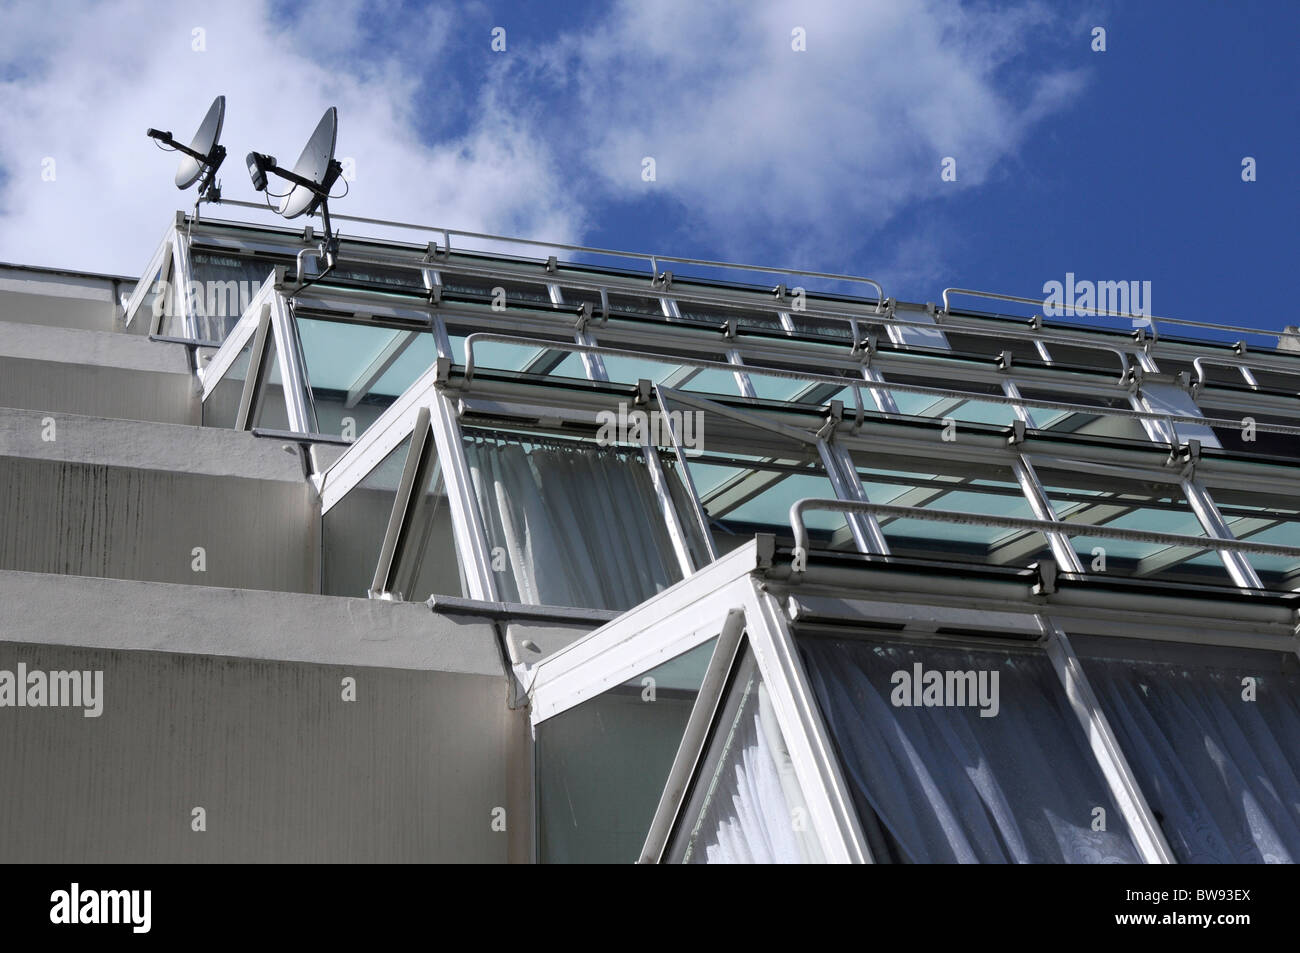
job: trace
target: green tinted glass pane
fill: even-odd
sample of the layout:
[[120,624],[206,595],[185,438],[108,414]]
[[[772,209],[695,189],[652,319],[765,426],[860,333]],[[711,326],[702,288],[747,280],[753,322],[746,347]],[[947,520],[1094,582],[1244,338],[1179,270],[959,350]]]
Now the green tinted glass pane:
[[538,858],[545,863],[632,863],[637,861],[715,644],[715,638],[608,691],[540,723],[536,729],[538,789]]

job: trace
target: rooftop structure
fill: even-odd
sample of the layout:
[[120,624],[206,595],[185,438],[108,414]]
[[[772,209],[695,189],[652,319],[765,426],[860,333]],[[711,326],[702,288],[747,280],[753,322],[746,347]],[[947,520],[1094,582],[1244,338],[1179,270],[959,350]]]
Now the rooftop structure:
[[[138,280],[0,267],[0,579],[14,617],[0,649],[0,667],[104,670],[104,713],[91,721],[30,709],[0,725],[0,753],[21,769],[1,777],[0,855],[31,860],[224,859],[611,861],[1294,861],[1300,851],[1300,690],[1296,639],[1300,584],[1300,357],[1284,333],[1103,308],[1055,318],[1036,300],[947,288],[930,304],[899,302],[874,280],[542,243],[405,224],[410,241],[346,235],[325,256],[319,233],[178,213]],[[334,214],[346,229],[397,225]]]

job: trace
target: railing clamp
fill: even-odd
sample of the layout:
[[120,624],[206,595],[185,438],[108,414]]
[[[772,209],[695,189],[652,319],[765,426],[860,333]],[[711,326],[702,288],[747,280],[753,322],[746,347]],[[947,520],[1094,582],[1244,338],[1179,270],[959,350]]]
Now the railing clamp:
[[1007,441],[1009,446],[1019,446],[1023,444],[1025,440],[1027,425],[1025,421],[1021,419],[1017,419],[1012,421],[1010,428],[1011,432],[1008,436]]
[[553,255],[548,257],[544,267],[546,272],[550,274],[554,274],[558,272],[558,261],[556,256]]
[[639,379],[636,386],[637,390],[634,400],[634,406],[644,406],[649,405],[653,397],[653,383],[647,379]]
[[733,340],[737,337],[738,319],[734,316],[726,319],[720,328],[725,339]]
[[672,285],[673,275],[672,271],[665,271],[659,273],[652,278],[652,286],[665,290],[669,289]]
[[[873,355],[876,353],[878,344],[876,335],[869,332],[863,337],[856,338],[853,343],[851,353],[854,357],[857,357],[864,367],[870,367]],[[857,326],[855,322],[854,327],[855,336],[857,332]]]
[[593,310],[590,302],[582,302],[578,307],[576,316],[575,327],[580,333],[585,331],[593,316]]
[[825,422],[816,433],[819,439],[829,442],[833,441],[838,424],[843,420],[844,405],[842,400],[832,400],[829,405]]
[[1183,465],[1185,467],[1183,476],[1190,478],[1194,473],[1196,468],[1199,464],[1201,455],[1201,442],[1197,439],[1190,439],[1184,444],[1173,447],[1166,465],[1173,466]]
[[1003,350],[999,355],[996,361],[998,369],[1005,372],[1011,371],[1013,364],[1013,353],[1008,350]]
[[1032,587],[1032,593],[1037,596],[1044,596],[1053,594],[1057,592],[1057,579],[1059,571],[1059,567],[1055,560],[1048,558],[1032,564],[1028,567],[1036,573],[1036,580]]

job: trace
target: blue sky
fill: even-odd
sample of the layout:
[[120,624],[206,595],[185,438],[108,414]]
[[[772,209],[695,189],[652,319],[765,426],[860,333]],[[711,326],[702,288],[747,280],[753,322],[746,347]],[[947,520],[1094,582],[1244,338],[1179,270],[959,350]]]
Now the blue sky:
[[[59,19],[35,2],[0,6],[0,260],[132,273],[140,270],[174,210],[189,204],[171,186],[172,158],[158,154],[142,134],[150,124],[187,135],[215,93],[228,95],[226,195],[253,197],[238,158],[253,147],[291,161],[325,105],[340,106],[340,154],[355,160],[356,180],[336,211],[620,248],[871,276],[902,300],[934,301],[947,285],[1040,297],[1044,283],[1072,272],[1080,279],[1150,281],[1155,314],[1268,328],[1297,322],[1277,301],[1294,265],[1300,193],[1297,189],[1300,4],[1288,2],[996,3],[691,3],[308,3],[152,4],[112,0],[68,7]],[[1257,182],[1241,181],[1244,156],[1257,160]],[[956,159],[956,181],[940,180],[943,157]],[[1091,49],[1093,27],[1106,29],[1106,52]],[[506,51],[491,49],[493,28],[506,29]],[[656,159],[655,182],[641,178],[645,156]],[[794,28],[805,30],[806,50],[791,49]],[[59,174],[40,174],[51,157]]]

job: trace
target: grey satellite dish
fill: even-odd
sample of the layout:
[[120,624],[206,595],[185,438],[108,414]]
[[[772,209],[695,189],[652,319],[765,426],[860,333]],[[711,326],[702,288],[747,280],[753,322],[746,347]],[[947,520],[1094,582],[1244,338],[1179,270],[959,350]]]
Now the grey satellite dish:
[[295,185],[281,201],[278,212],[286,218],[294,218],[314,211],[337,177],[336,165],[333,161],[337,135],[337,107],[328,107],[303,150],[293,169],[294,176],[317,184],[318,189],[310,189],[301,185]]
[[199,200],[220,201],[220,192],[215,177],[226,155],[226,149],[219,144],[224,118],[225,106],[225,97],[219,94],[213,101],[189,146],[176,141],[170,132],[148,129],[147,135],[161,144],[165,149],[179,151],[183,156],[175,176],[175,184],[179,189],[184,190],[199,182]]
[[[337,134],[337,108],[329,107],[321,118],[292,171],[280,167],[274,156],[254,151],[247,154],[246,164],[254,189],[281,199],[277,212],[287,219],[320,211],[325,235],[318,249],[326,264],[322,272],[307,280],[301,275],[297,276],[300,283],[294,294],[319,280],[335,268],[341,239],[332,231],[329,208],[330,190],[342,173],[342,165],[334,156]],[[290,190],[281,197],[268,191],[268,174],[292,184]]]
[[[218,143],[223,124],[225,108],[225,95],[220,95],[215,98],[190,144],[192,152],[207,157]],[[201,177],[206,169],[208,163],[195,158],[190,154],[186,154],[182,158],[175,177],[175,183],[179,189],[187,189]]]

